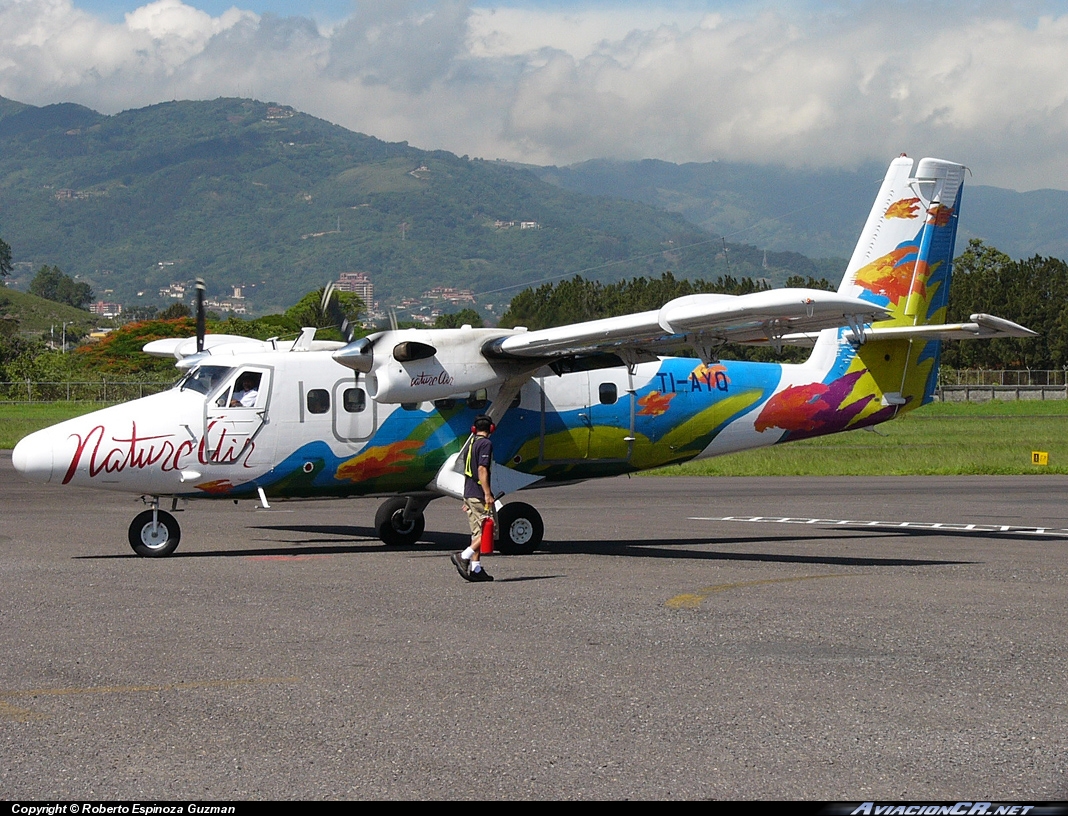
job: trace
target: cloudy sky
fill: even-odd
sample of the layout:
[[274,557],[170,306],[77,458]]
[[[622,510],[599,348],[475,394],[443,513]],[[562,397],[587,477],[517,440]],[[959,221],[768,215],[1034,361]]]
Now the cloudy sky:
[[597,157],[744,161],[814,167],[852,167],[867,159],[888,160],[901,152],[960,160],[972,167],[975,182],[1025,190],[1048,187],[1068,190],[1068,2],[968,2],[865,0],[767,2],[591,0],[513,0],[501,5],[445,0],[304,0],[299,4],[271,0],[160,0],[140,5],[137,0],[0,0],[0,96],[38,105],[71,100],[108,113],[174,99],[246,96],[288,104],[352,129],[425,148],[544,164],[566,164]]

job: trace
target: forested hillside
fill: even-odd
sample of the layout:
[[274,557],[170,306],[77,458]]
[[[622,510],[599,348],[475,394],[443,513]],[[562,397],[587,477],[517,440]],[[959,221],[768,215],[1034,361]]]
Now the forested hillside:
[[[691,222],[727,239],[774,249],[788,249],[814,258],[850,255],[892,156],[884,163],[869,163],[853,170],[807,170],[724,162],[677,164],[654,160],[624,162],[597,160],[566,167],[531,167],[541,178],[576,192],[625,198],[684,215]],[[1023,193],[981,185],[969,176],[962,204],[958,245],[976,237],[1018,259],[1036,254],[1068,257],[1068,192],[1061,190],[1039,190]]]
[[370,274],[378,297],[417,295],[435,285],[465,287],[503,305],[523,284],[580,273],[607,280],[672,271],[684,277],[761,276],[780,284],[789,274],[817,274],[819,267],[795,252],[765,253],[755,247],[727,245],[676,215],[640,203],[582,195],[541,181],[528,171],[440,151],[428,152],[354,133],[286,107],[239,99],[219,99],[208,102],[171,102],[108,117],[71,103],[38,108],[0,99],[0,212],[4,213],[3,236],[12,247],[16,278],[24,283],[40,265],[50,264],[89,284],[99,297],[129,304],[158,301],[158,290],[172,282],[206,277],[211,296],[241,284],[255,313],[276,311],[345,270]]

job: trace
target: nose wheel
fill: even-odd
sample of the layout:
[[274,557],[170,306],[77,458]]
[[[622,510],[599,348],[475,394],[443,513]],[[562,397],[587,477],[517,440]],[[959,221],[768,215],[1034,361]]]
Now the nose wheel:
[[134,552],[143,557],[165,557],[171,555],[177,548],[180,541],[180,527],[174,516],[165,511],[154,509],[144,511],[136,516],[129,528],[129,541]]

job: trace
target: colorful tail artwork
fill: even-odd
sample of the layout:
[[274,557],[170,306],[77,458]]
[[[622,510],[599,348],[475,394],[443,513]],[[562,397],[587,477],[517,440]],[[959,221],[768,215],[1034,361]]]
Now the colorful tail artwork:
[[[778,442],[877,424],[930,401],[936,384],[941,340],[920,335],[882,339],[879,331],[945,323],[964,166],[936,159],[913,160],[902,156],[891,164],[838,291],[883,306],[891,317],[873,324],[871,338],[858,345],[852,328],[822,331],[806,368],[811,373],[807,384],[802,379],[771,397],[757,421],[757,431],[774,426],[787,431]],[[787,415],[808,420],[803,423],[778,421]]]

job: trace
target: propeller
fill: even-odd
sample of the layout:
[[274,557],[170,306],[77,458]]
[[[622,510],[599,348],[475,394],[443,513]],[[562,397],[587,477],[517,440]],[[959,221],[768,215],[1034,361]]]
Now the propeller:
[[201,278],[195,279],[196,303],[196,350],[198,354],[204,350],[204,343],[206,331],[206,325],[204,303],[205,281]]
[[355,329],[343,311],[340,302],[340,298],[333,297],[336,291],[335,282],[330,282],[324,288],[321,303],[321,312],[336,324],[346,343],[351,343],[355,333]]

